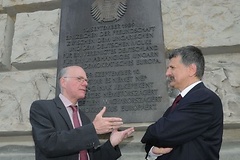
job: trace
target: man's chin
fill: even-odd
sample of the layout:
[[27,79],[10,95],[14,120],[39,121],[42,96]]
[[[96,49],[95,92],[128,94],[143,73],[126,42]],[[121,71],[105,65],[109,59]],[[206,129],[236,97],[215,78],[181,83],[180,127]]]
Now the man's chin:
[[168,85],[169,87],[174,88],[174,82],[169,82]]
[[80,100],[81,99],[85,98],[86,92],[82,91],[79,95]]

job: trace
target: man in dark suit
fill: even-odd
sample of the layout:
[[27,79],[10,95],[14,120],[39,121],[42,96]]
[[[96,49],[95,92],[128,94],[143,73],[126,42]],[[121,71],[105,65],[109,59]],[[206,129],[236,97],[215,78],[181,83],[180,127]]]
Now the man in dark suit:
[[169,160],[219,160],[219,152],[222,144],[223,126],[223,110],[220,98],[203,84],[202,79],[204,73],[205,61],[203,56],[201,50],[193,46],[188,46],[173,50],[169,54],[169,62],[166,74],[169,81],[169,86],[179,90],[182,98],[180,100],[176,105],[169,107],[161,118],[147,128],[146,132],[142,138],[141,142],[146,144],[145,147],[147,154],[146,159]]
[[[84,99],[86,92],[88,83],[85,71],[80,66],[69,66],[61,70],[59,74],[59,83],[61,92],[60,95],[51,100],[37,100],[32,103],[30,111],[30,120],[32,127],[32,133],[35,144],[35,154],[36,160],[82,160],[86,158],[88,160],[115,160],[121,156],[121,153],[118,144],[134,132],[134,128],[129,128],[119,132],[118,129],[123,123],[121,118],[115,117],[103,117],[104,112],[107,110],[105,106],[96,116],[92,123],[87,116],[78,108],[74,109],[72,106],[76,106],[79,99]],[[98,138],[98,134],[110,133],[111,132],[109,140],[101,145]],[[83,126],[74,127],[76,121]],[[85,151],[84,155],[80,154],[80,151]],[[75,111],[76,115],[72,115]]]

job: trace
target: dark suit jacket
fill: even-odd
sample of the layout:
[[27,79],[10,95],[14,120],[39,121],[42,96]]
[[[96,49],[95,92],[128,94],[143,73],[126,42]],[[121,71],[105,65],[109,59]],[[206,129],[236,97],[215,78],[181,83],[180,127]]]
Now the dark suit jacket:
[[170,112],[170,107],[159,120],[147,128],[146,132],[141,141],[147,145],[145,147],[147,154],[152,146],[165,147],[173,147],[173,150],[169,153],[158,157],[157,160],[219,160],[219,152],[221,147],[223,131],[223,110],[221,101],[217,95],[209,89],[205,87],[203,83],[199,83],[186,94],[181,100],[176,107],[174,111]]
[[121,156],[120,150],[118,146],[113,148],[109,141],[100,146],[100,143],[94,127],[87,116],[82,112],[80,110],[80,114],[83,126],[75,129],[74,130],[67,111],[65,107],[59,97],[54,98],[56,99],[50,100],[38,100],[32,103],[30,111],[30,120],[32,127],[32,133],[35,144],[35,154],[36,160],[78,160],[78,154],[80,150],[87,149],[91,160],[115,160]]

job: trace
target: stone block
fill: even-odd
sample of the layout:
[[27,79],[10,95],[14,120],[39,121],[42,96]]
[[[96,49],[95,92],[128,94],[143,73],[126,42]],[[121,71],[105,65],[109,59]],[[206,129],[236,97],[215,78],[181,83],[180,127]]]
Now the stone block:
[[3,9],[2,4],[2,0],[0,0],[0,13],[1,13]]
[[56,75],[56,69],[48,69],[44,70],[33,70],[17,72],[6,72],[0,73],[0,82],[1,80],[0,87],[0,131],[27,131],[31,130],[29,119],[29,111],[31,103],[35,100],[40,99],[49,99],[55,97]]
[[14,23],[13,19],[12,19],[6,14],[0,14],[0,49],[0,71],[4,71],[9,70],[11,69],[11,65],[10,60],[12,45],[12,40],[14,29]]
[[15,31],[13,39],[12,58],[11,56],[12,65],[18,69],[30,69],[41,68],[56,67],[56,63],[58,51],[59,32],[60,20],[60,9],[49,11],[39,11],[31,13],[21,13],[17,14],[15,26]]
[[166,48],[175,48],[191,44],[192,45],[200,46],[204,47],[213,46],[229,46],[239,44],[239,36],[240,32],[239,28],[240,18],[240,9],[239,11],[240,3],[236,0],[227,1],[225,0],[200,1],[196,0],[183,0],[179,1],[173,0],[162,0],[162,6],[163,24],[164,36]]
[[0,0],[1,1],[2,1],[2,5],[5,10],[6,10],[9,15],[14,15],[18,13],[25,12],[32,12],[40,10],[52,10],[60,8],[60,4],[61,0],[21,0]]
[[222,101],[224,110],[224,119],[225,123],[236,123],[240,121],[240,101],[239,97],[240,89],[240,72],[239,68],[240,64],[239,60],[240,58],[240,54],[238,53],[224,53],[226,54],[211,55],[207,55],[205,56],[206,64],[205,74],[203,80],[207,86],[219,95]]

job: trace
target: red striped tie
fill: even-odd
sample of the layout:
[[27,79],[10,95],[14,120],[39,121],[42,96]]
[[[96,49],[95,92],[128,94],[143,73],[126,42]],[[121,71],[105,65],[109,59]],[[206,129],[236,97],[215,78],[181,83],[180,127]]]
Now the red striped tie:
[[[73,112],[73,119],[74,127],[77,128],[81,126],[78,118],[77,106],[69,106],[72,108]],[[81,150],[80,152],[80,156],[79,160],[88,160],[87,151],[88,150]]]

